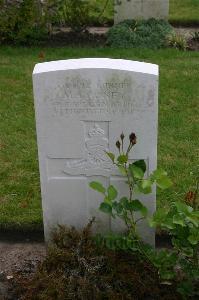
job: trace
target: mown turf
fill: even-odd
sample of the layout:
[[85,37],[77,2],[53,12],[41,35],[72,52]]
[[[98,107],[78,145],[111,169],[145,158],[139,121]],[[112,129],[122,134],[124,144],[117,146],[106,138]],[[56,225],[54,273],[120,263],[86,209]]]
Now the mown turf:
[[22,48],[0,47],[0,54],[0,227],[28,229],[26,228],[41,228],[42,220],[37,152],[31,76],[34,65],[40,61],[39,56],[40,51],[44,51],[44,60],[48,61],[62,59],[85,57],[106,57],[130,59],[156,63],[160,65],[159,125],[159,166],[167,170],[174,183],[174,188],[158,195],[158,206],[167,205],[168,201],[184,198],[184,194],[192,183],[192,179],[189,174],[192,169],[198,162],[198,155],[199,143],[198,139],[199,125],[199,52],[180,52],[172,49],[155,51],[151,50],[135,50],[112,49],[60,48],[55,49],[49,48],[44,49],[38,48]]
[[180,24],[198,24],[199,26],[199,1],[197,0],[170,0],[170,8],[169,21],[173,23]]
[[[199,0],[170,0],[169,21],[176,24],[186,24],[184,25],[193,24],[199,24]],[[105,16],[100,20],[105,20],[111,22],[113,21],[114,8],[113,7],[114,0],[109,0],[108,6],[104,12],[103,16]],[[105,4],[107,0],[89,0],[94,3],[96,12],[94,14],[94,19],[97,20],[96,18],[100,11],[102,11]]]

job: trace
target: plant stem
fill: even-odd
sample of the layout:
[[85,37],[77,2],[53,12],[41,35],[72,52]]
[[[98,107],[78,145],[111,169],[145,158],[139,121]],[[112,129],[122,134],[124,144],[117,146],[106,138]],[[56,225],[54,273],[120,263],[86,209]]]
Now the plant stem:
[[[124,166],[126,174],[128,184],[129,190],[129,201],[132,201],[133,193],[134,182],[132,183],[130,179],[129,173],[128,172],[127,163],[125,163]],[[131,226],[133,229],[134,234],[136,234],[136,224],[133,213],[132,214],[132,210],[131,212],[130,210],[131,220],[130,219]]]
[[128,183],[129,189],[129,200],[132,201],[133,191],[133,185],[130,180],[130,177],[128,171],[127,165],[125,162],[124,166],[125,170]]

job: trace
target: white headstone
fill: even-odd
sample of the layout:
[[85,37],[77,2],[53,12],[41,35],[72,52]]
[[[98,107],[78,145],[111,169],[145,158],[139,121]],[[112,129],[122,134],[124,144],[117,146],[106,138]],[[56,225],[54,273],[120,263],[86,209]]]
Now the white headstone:
[[[92,216],[96,216],[96,231],[106,232],[108,230],[121,231],[124,227],[118,222],[113,222],[103,213],[99,212],[98,208],[102,200],[102,196],[88,186],[90,181],[97,180],[108,186],[110,182],[118,188],[120,196],[128,195],[128,190],[123,178],[115,171],[110,160],[105,154],[105,150],[117,153],[115,142],[123,131],[127,136],[132,132],[136,133],[138,141],[130,158],[134,160],[143,159],[147,162],[147,174],[156,169],[157,157],[157,126],[158,104],[158,66],[152,64],[118,59],[96,58],[84,58],[50,62],[38,64],[34,68],[33,77],[35,106],[41,185],[45,236],[48,241],[50,228],[58,224],[72,225],[78,228],[83,228]],[[150,214],[154,213],[156,202],[155,187],[151,195],[142,196],[141,200],[148,207]],[[139,227],[143,238],[147,242],[154,244],[154,232],[143,222]]]
[[169,11],[169,0],[115,0],[115,6],[114,23],[116,24],[122,21],[129,19],[147,19],[151,18],[160,19],[168,19]]

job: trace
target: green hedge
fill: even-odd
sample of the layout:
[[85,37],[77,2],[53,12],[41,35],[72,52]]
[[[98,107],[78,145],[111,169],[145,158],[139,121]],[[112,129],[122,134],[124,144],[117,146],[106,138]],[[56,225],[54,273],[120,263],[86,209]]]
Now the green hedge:
[[157,20],[152,18],[152,19],[140,21],[131,20],[127,20],[120,23],[114,26],[108,31],[107,36],[107,42],[109,46],[117,48],[117,47],[124,48],[147,48],[156,49],[161,48],[166,46],[166,40],[167,36],[173,32],[173,28],[171,26],[167,21],[161,20]]

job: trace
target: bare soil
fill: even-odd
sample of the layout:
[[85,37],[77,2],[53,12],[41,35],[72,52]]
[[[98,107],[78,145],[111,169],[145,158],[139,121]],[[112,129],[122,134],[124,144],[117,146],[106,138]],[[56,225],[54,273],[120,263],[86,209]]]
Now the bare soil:
[[39,262],[43,260],[46,254],[46,248],[44,243],[40,242],[14,242],[4,241],[0,243],[0,300],[16,300],[10,293],[10,289],[12,289],[12,283],[15,279],[15,275],[17,272],[21,272],[22,269],[26,274],[35,272],[37,266]]

